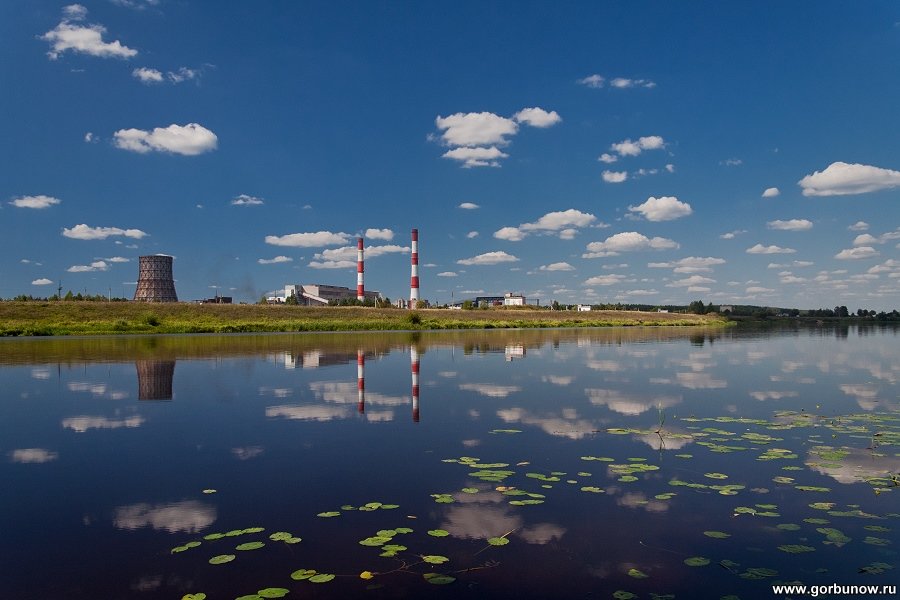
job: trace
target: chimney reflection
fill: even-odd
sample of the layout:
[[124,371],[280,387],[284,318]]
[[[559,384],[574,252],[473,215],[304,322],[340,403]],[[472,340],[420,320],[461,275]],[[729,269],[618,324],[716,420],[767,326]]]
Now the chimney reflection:
[[135,362],[138,379],[138,400],[172,400],[173,394],[173,379],[176,360],[139,360]]
[[365,369],[365,356],[364,351],[360,349],[357,352],[357,379],[358,401],[357,407],[360,414],[365,413],[365,377],[364,373]]
[[419,422],[419,353],[416,346],[410,346],[411,369],[412,385],[412,405],[413,409],[412,413],[413,421],[417,423]]

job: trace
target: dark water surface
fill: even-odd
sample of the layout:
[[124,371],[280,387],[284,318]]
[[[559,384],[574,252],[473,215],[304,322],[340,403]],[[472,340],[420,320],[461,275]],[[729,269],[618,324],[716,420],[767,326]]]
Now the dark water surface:
[[[621,329],[432,333],[88,338],[0,341],[0,597],[15,599],[176,599],[203,592],[209,600],[268,597],[305,598],[775,598],[773,583],[880,585],[900,582],[900,487],[900,339],[897,328],[766,330]],[[302,568],[337,576],[294,580]],[[217,556],[235,557],[225,564],[209,564]]]

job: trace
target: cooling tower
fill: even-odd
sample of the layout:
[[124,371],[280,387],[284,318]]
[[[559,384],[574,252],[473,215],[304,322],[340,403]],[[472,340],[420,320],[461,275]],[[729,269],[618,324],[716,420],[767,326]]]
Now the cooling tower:
[[154,255],[152,256],[140,256],[139,261],[139,274],[134,301],[153,302],[178,302],[175,289],[172,269],[173,257],[163,255]]

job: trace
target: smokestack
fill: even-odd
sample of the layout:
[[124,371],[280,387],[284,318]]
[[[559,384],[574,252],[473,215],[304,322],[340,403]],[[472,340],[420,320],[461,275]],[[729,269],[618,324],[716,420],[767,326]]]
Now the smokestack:
[[411,256],[411,272],[410,309],[416,308],[416,304],[419,299],[419,287],[418,264],[418,229],[412,229]]
[[412,406],[413,412],[412,416],[415,423],[419,422],[419,367],[420,367],[418,350],[415,346],[411,346],[410,349],[411,364],[412,384]]
[[357,300],[364,301],[365,297],[364,292],[364,239],[359,236],[357,247]]
[[362,415],[365,411],[365,386],[364,379],[365,357],[363,350],[357,350],[357,364],[358,386],[358,412]]

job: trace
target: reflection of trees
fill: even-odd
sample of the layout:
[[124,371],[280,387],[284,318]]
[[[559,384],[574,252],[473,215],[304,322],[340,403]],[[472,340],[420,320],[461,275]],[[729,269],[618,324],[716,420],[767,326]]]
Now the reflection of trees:
[[171,400],[173,396],[173,379],[176,362],[175,360],[139,360],[135,362],[138,379],[138,400]]

